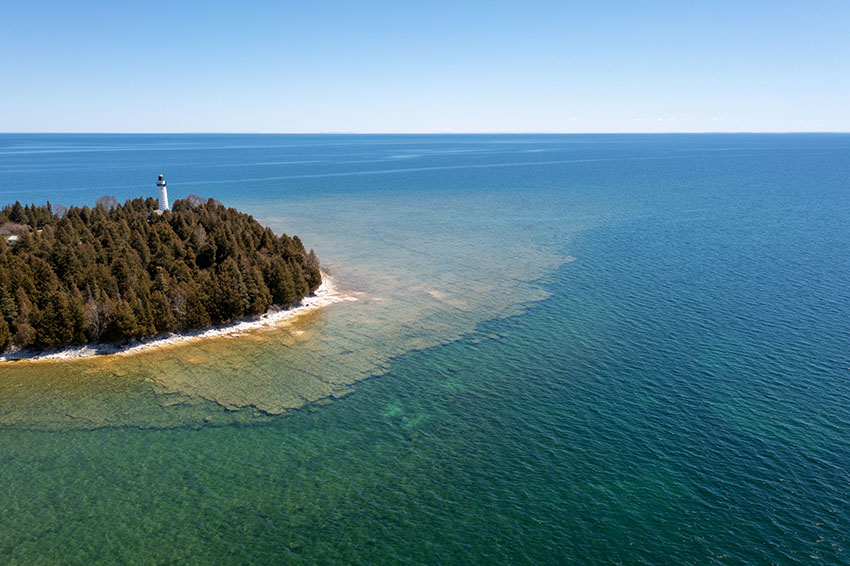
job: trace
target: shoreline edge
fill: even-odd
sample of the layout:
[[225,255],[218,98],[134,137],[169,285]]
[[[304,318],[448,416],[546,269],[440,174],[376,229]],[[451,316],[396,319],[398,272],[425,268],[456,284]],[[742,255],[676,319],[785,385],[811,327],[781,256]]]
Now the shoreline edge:
[[25,362],[60,361],[99,356],[135,354],[147,350],[207,338],[235,335],[244,332],[274,327],[303,314],[340,302],[358,300],[351,294],[341,294],[331,276],[322,272],[322,283],[318,289],[294,306],[286,308],[273,307],[259,317],[240,319],[227,324],[182,332],[163,334],[122,344],[91,344],[50,351],[40,352],[29,350],[21,350],[0,354],[0,362]]

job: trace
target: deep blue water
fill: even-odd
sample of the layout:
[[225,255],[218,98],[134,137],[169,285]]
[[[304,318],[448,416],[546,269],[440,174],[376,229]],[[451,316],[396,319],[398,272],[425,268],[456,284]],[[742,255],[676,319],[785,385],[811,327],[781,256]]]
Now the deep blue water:
[[[369,354],[335,372],[380,376],[359,382],[351,395],[269,419],[217,427],[192,419],[168,421],[153,411],[87,429],[40,426],[36,413],[51,404],[33,392],[31,425],[19,419],[0,428],[0,480],[8,492],[0,511],[0,554],[7,563],[132,563],[745,564],[850,563],[850,157],[850,135],[392,136],[205,136],[0,135],[0,201],[90,204],[103,193],[123,199],[153,193],[155,173],[165,172],[173,199],[191,192],[216,198],[301,237],[331,266],[340,284],[392,300],[335,307],[313,326],[303,348],[328,368],[355,349]],[[278,365],[306,364],[297,348],[267,351]],[[392,280],[370,281],[370,269],[385,269]],[[0,398],[0,417],[21,411]]]

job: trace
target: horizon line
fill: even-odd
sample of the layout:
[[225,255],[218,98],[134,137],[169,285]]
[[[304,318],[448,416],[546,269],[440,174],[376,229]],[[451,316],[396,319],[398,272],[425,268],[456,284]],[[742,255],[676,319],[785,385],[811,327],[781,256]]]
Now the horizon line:
[[158,132],[130,131],[125,132],[107,131],[0,131],[0,135],[20,135],[33,134],[56,135],[676,135],[740,134],[850,134],[850,130],[727,130],[719,131],[708,130],[704,131],[665,131],[661,132],[651,131],[636,132],[630,131],[615,132],[595,131],[572,132],[566,131],[411,131],[407,132],[375,131],[362,132],[356,131],[285,131],[273,132],[251,131],[190,131]]

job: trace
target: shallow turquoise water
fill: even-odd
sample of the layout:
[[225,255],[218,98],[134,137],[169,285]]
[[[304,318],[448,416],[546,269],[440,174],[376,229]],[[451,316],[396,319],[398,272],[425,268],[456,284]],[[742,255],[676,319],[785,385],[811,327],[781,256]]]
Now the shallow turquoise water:
[[[6,563],[472,563],[777,564],[850,562],[850,353],[848,272],[850,135],[703,136],[187,136],[153,137],[0,136],[0,169],[7,181],[0,197],[68,202],[56,184],[78,170],[79,203],[108,192],[124,199],[140,191],[133,177],[166,171],[173,199],[181,177],[199,185],[188,191],[217,197],[303,239],[362,300],[330,309],[311,325],[302,347],[252,346],[253,355],[280,361],[280,384],[290,378],[284,366],[311,351],[336,374],[381,376],[355,384],[353,394],[276,417],[240,417],[228,426],[215,405],[178,418],[152,401],[162,394],[137,386],[92,403],[136,404],[145,410],[87,430],[18,419],[0,430],[0,476],[7,492],[0,510],[0,553]],[[51,411],[49,399],[33,391],[25,409]],[[213,382],[227,369],[203,367],[194,373]],[[72,152],[22,154],[24,144]],[[0,398],[0,417],[22,411]],[[242,367],[266,377],[268,361]],[[366,352],[358,361],[335,362],[347,352]],[[374,268],[391,274],[387,281],[369,278]],[[121,151],[77,152],[82,146]]]

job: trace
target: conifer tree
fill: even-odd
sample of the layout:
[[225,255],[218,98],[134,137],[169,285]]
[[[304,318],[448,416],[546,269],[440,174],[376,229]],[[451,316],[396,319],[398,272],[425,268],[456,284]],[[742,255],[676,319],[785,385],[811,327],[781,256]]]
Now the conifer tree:
[[8,324],[4,318],[0,318],[0,351],[2,351],[8,346],[11,341],[12,335]]

